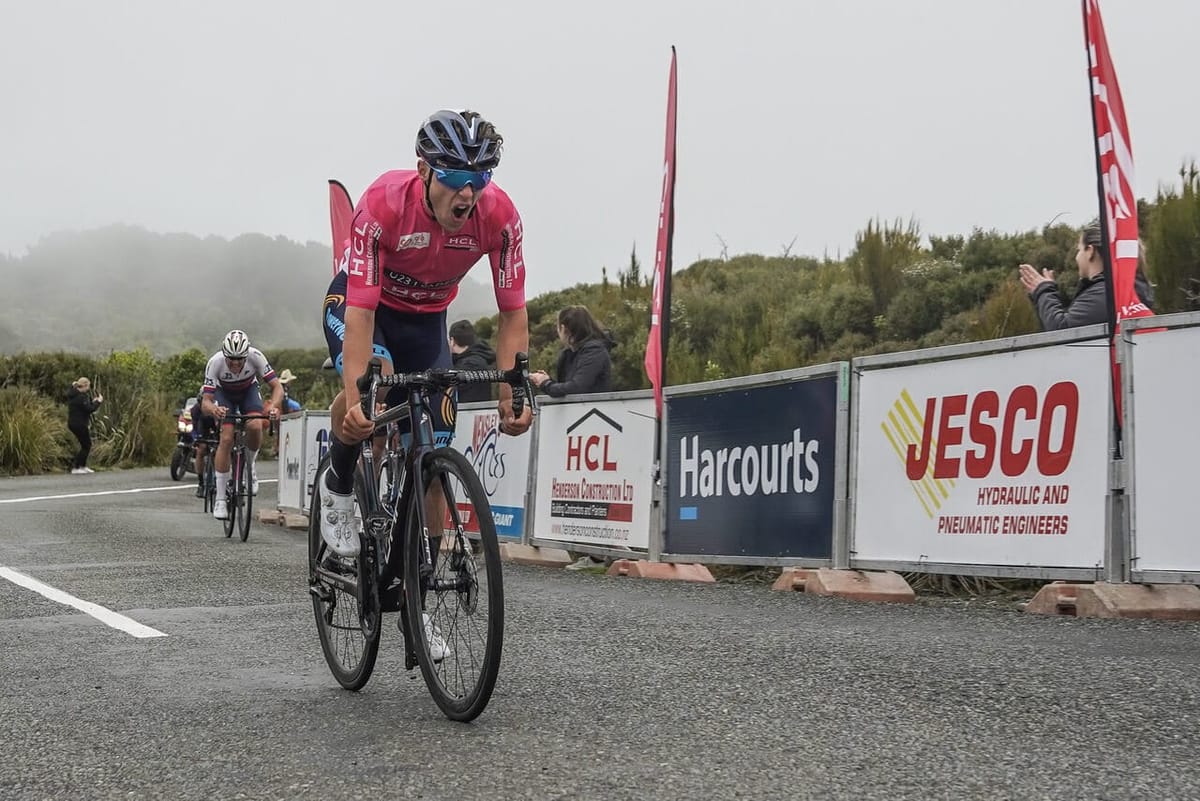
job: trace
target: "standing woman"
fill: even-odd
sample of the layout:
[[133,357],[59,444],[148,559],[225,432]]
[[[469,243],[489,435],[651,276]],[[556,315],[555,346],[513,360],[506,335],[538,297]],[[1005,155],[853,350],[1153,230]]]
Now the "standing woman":
[[610,388],[612,363],[609,351],[613,345],[611,337],[596,321],[584,305],[563,307],[558,316],[558,336],[564,347],[557,362],[555,381],[543,370],[530,375],[531,382],[552,397],[590,393],[608,392]]
[[86,466],[92,443],[89,430],[90,417],[103,401],[103,395],[97,394],[93,400],[90,395],[90,380],[86,377],[80,377],[73,384],[68,394],[68,428],[79,442],[80,449],[72,462],[71,473],[76,475],[94,473],[92,469]]

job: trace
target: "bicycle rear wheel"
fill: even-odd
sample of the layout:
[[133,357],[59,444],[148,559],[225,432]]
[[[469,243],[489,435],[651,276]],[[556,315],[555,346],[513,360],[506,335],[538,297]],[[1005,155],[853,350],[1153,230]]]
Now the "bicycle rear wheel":
[[[493,692],[501,659],[504,615],[502,574],[496,530],[487,497],[476,473],[462,454],[445,446],[427,456],[423,468],[427,494],[436,493],[445,500],[447,510],[443,520],[425,522],[435,539],[426,539],[420,529],[415,499],[409,506],[406,536],[405,585],[407,621],[425,682],[439,708],[452,720],[471,721],[484,710]],[[426,542],[431,551],[440,544],[439,552],[432,552],[433,566],[426,567]]]
[[[377,606],[376,582],[371,554],[373,549],[356,559],[341,558],[328,549],[320,533],[321,499],[324,472],[328,465],[327,458],[319,465],[310,498],[309,517],[309,582],[315,620],[323,653],[331,672],[340,685],[349,690],[359,690],[367,683],[375,666],[380,640],[381,614]],[[356,491],[356,504],[362,509],[361,492]],[[361,514],[356,514],[356,522],[361,519]],[[334,574],[337,580],[327,575]]]

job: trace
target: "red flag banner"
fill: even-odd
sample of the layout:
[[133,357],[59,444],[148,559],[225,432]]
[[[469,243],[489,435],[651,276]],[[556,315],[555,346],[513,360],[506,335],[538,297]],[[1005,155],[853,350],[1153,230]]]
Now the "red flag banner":
[[1117,324],[1125,318],[1148,316],[1153,313],[1139,299],[1134,288],[1139,254],[1139,235],[1136,198],[1134,192],[1134,167],[1128,123],[1097,0],[1083,0],[1084,23],[1088,55],[1101,210],[1110,260],[1110,276]]
[[672,48],[667,107],[665,155],[662,170],[662,186],[654,267],[649,331],[644,362],[645,370],[654,389],[656,416],[661,420],[663,387],[665,382],[670,316],[671,252],[674,222],[674,207],[676,116],[676,52]]
[[353,205],[349,193],[339,181],[330,178],[329,183],[329,193],[330,215],[332,239],[333,273],[337,273],[349,243],[353,213]]

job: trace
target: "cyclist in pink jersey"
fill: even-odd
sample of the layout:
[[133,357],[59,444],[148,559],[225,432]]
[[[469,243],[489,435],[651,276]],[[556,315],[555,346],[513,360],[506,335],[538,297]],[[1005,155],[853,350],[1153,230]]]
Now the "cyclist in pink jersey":
[[[355,383],[373,355],[382,358],[385,374],[451,366],[445,311],[456,295],[459,282],[484,255],[488,255],[499,313],[496,346],[498,368],[512,367],[517,352],[528,350],[528,318],[525,306],[521,219],[508,195],[490,180],[500,160],[503,139],[492,124],[475,112],[441,110],[429,117],[419,129],[416,141],[417,169],[388,171],[370,185],[355,208],[349,247],[325,298],[323,320],[330,356],[345,385],[331,407],[330,465],[322,479],[321,535],[338,556],[357,555],[360,535],[354,526],[353,477],[359,444],[374,431],[358,404]],[[510,386],[500,385],[500,429],[509,436],[527,432],[533,418],[527,405],[520,417],[513,416]],[[439,443],[448,443],[453,433],[456,399],[451,392],[446,403],[435,404],[433,426]],[[440,519],[442,510],[430,507],[431,519]]]

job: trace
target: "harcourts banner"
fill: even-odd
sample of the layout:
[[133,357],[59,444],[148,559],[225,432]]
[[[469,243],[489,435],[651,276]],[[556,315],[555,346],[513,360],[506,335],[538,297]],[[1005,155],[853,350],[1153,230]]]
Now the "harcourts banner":
[[833,533],[838,377],[828,376],[786,383],[696,395],[682,394],[667,396],[668,495],[664,552],[678,554],[821,558],[831,558]]
[[499,537],[521,538],[524,532],[525,504],[529,465],[531,434],[511,438],[499,432],[499,414],[494,407],[476,410],[458,409],[453,447],[463,453],[472,464],[488,497]]
[[858,391],[856,484],[851,490],[855,508],[853,546],[856,559],[957,564],[1091,568],[1103,564],[1107,483],[1110,367],[1107,347],[1102,343],[1034,348],[911,366],[862,369]]
[[649,547],[654,428],[653,398],[594,402],[549,404],[540,409],[537,461],[537,485],[533,536],[540,539],[644,549]]

